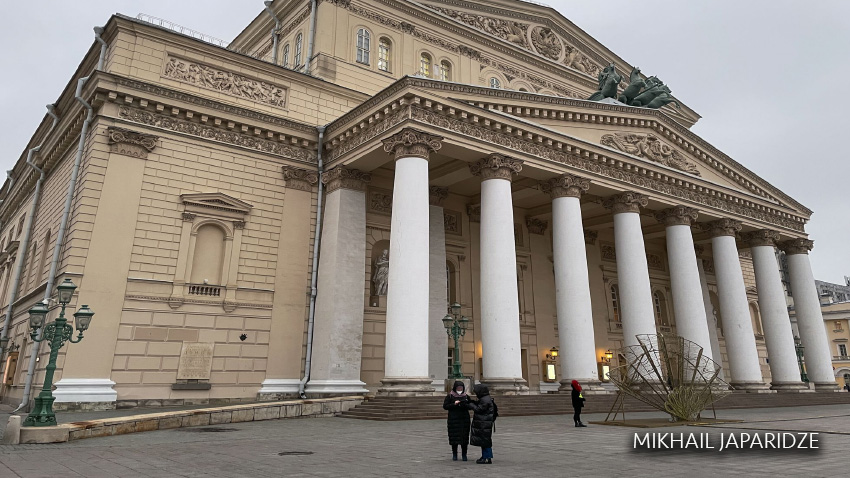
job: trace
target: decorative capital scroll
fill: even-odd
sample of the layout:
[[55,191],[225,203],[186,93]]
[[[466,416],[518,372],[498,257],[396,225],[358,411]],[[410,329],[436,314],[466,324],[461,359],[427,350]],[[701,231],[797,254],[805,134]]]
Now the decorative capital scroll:
[[578,198],[589,189],[590,184],[590,180],[585,178],[569,174],[564,174],[556,178],[551,179],[539,183],[542,191],[550,195],[551,199],[563,197],[573,197]]
[[125,155],[142,159],[146,159],[149,152],[153,151],[157,143],[158,137],[153,135],[138,132],[127,129],[115,127],[108,127],[106,131],[111,152]]
[[703,231],[708,232],[712,237],[727,236],[735,237],[738,231],[742,230],[742,223],[739,221],[725,218],[706,223],[701,225],[700,229]]
[[482,180],[495,179],[503,179],[511,181],[513,175],[518,174],[522,169],[523,161],[498,154],[491,154],[490,156],[479,161],[469,165],[470,171],[474,176],[480,176]]
[[233,221],[233,225],[235,229],[244,229],[246,223],[243,221]]
[[308,192],[312,192],[312,187],[318,183],[318,172],[289,166],[283,166],[283,176],[286,183],[286,187],[289,188]]
[[814,242],[813,240],[798,238],[784,241],[779,244],[779,248],[789,255],[800,254],[807,254],[813,248]]
[[420,157],[428,160],[432,151],[438,151],[442,146],[442,142],[443,138],[413,129],[409,128],[405,128],[400,132],[388,138],[383,140],[384,151],[391,154],[395,154],[396,160],[406,157]]
[[183,213],[182,214],[182,220],[188,222],[194,221],[196,217],[196,215],[191,213],[187,213],[185,212]]
[[533,217],[526,217],[526,225],[528,229],[531,234],[543,235],[548,226],[548,221],[544,221]]
[[467,213],[471,222],[480,222],[481,211],[481,207],[479,203],[479,205],[467,205]]
[[325,184],[327,193],[329,194],[339,189],[347,189],[359,191],[366,191],[367,184],[371,181],[371,174],[355,169],[351,169],[340,166],[323,173],[321,180]]
[[697,209],[685,206],[676,206],[674,207],[655,212],[654,216],[657,220],[667,226],[683,225],[690,226],[694,224],[698,216],[698,211]]
[[585,242],[585,244],[590,245],[595,245],[596,242],[598,237],[598,231],[592,230],[585,230],[587,229],[583,230]]
[[612,210],[614,214],[630,212],[635,213],[640,213],[640,207],[646,207],[648,203],[648,199],[643,194],[631,191],[627,191],[620,194],[614,195],[609,197],[603,201],[603,206],[608,209]]
[[444,199],[448,196],[448,188],[444,188],[436,186],[429,186],[429,204],[433,206],[437,206],[442,207]]
[[759,230],[741,234],[742,241],[751,247],[764,246],[769,246],[774,247],[779,239],[779,232],[767,229]]

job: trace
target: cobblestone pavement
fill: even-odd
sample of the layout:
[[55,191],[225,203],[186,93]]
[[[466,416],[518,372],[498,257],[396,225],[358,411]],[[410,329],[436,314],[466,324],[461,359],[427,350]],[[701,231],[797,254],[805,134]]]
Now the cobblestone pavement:
[[[838,405],[791,408],[720,411],[718,418],[745,419],[745,423],[715,425],[707,428],[677,427],[654,429],[661,432],[705,432],[713,434],[755,430],[819,431],[821,450],[711,451],[672,450],[656,451],[632,451],[633,434],[650,430],[596,425],[582,429],[573,428],[570,416],[504,417],[497,420],[493,465],[476,465],[479,449],[470,448],[470,462],[451,462],[443,420],[396,422],[375,422],[336,418],[291,419],[152,432],[77,441],[65,444],[0,446],[0,477],[279,477],[382,477],[467,475],[485,473],[489,477],[615,476],[688,477],[717,476],[803,476],[810,477],[847,476],[846,452],[850,447],[850,407]],[[587,421],[604,419],[604,414],[584,416]],[[661,416],[645,413],[630,414],[629,418]]]

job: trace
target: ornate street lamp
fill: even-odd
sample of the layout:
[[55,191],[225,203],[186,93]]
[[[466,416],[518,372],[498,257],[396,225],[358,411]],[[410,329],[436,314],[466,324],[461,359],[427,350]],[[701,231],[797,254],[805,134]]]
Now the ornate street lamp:
[[798,360],[798,363],[801,375],[801,381],[807,383],[809,382],[803,361],[804,346],[802,345],[801,340],[799,336],[794,336],[795,345],[795,349]]
[[442,320],[448,336],[454,338],[454,351],[452,363],[452,379],[462,379],[461,366],[459,347],[459,338],[464,336],[468,325],[469,319],[460,315],[461,307],[459,303],[455,302],[450,307],[451,315],[447,314]]
[[[83,332],[89,328],[94,312],[86,305],[82,305],[74,315],[77,333],[76,340],[73,336],[74,328],[68,324],[65,315],[65,310],[73,295],[76,285],[69,279],[65,279],[62,284],[57,287],[59,301],[61,305],[60,315],[56,320],[45,325],[48,309],[46,303],[40,302],[34,305],[30,310],[29,324],[32,329],[31,336],[35,342],[48,341],[51,349],[43,387],[35,401],[33,410],[24,421],[23,426],[53,426],[57,424],[52,406],[55,399],[52,393],[53,378],[59,351],[66,341],[77,343],[83,339]],[[38,339],[38,330],[44,326],[42,337]]]

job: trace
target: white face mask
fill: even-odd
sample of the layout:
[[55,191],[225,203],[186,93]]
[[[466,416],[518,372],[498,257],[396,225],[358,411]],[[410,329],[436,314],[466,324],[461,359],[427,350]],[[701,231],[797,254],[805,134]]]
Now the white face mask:
[[458,394],[462,394],[464,390],[463,388],[458,388],[457,390],[456,388],[456,393]]

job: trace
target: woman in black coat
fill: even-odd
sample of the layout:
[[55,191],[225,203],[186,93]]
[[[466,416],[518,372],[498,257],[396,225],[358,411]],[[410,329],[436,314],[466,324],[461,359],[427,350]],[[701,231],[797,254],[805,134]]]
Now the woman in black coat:
[[470,428],[470,419],[468,405],[470,399],[466,392],[464,383],[456,380],[451,391],[445,398],[443,408],[448,411],[447,428],[449,442],[452,447],[452,459],[456,462],[458,458],[457,453],[458,445],[460,445],[462,453],[462,460],[467,462],[467,452],[469,440]]
[[475,462],[479,464],[491,464],[493,456],[492,449],[492,435],[495,418],[495,405],[487,386],[479,384],[474,386],[473,390],[478,400],[471,400],[467,407],[474,411],[473,418],[470,443],[474,446],[478,446],[482,448],[482,457]]
[[582,388],[577,380],[572,380],[571,384],[572,388],[571,395],[572,405],[574,409],[574,417],[575,427],[586,427],[586,425],[581,422],[581,411],[584,405],[585,399],[582,394]]

